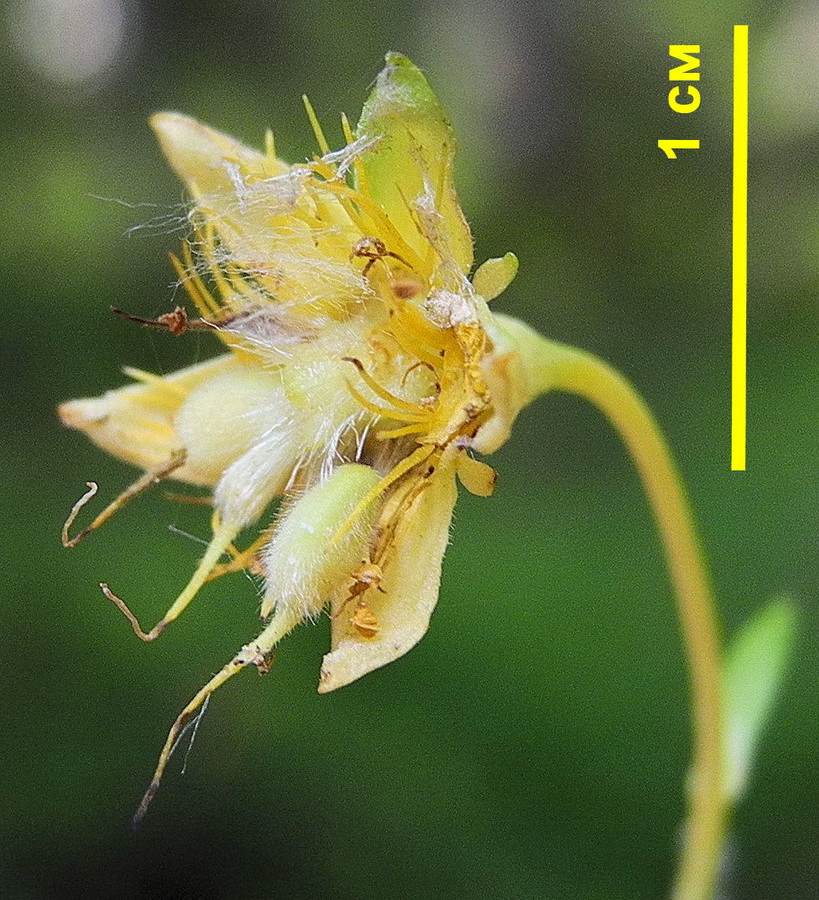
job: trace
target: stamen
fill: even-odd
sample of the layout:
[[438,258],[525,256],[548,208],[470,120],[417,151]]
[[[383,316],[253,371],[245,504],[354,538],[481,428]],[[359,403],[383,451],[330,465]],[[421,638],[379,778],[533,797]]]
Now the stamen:
[[353,143],[355,139],[346,113],[342,112],[341,117],[342,132],[346,143],[348,145]]
[[314,175],[316,175],[326,183],[331,182],[337,177],[337,168],[332,164],[323,156],[314,156],[311,166]]
[[277,161],[274,132],[269,127],[265,133],[265,138],[264,142],[265,146],[265,153],[269,160],[273,161]]
[[[193,257],[192,247],[190,241],[185,241],[183,245],[183,259],[186,266],[186,274],[189,281],[195,285],[207,303],[211,306],[213,314],[218,315],[221,311],[221,307],[205,284],[198,272]],[[214,237],[212,229],[209,225],[205,232],[203,243],[206,253],[210,251]],[[206,254],[206,261],[209,259]]]
[[420,411],[426,412],[417,404],[406,401],[391,392],[382,386],[368,373],[360,360],[352,357],[342,357],[342,360],[352,363],[357,369],[362,379],[373,392],[382,399],[392,404],[397,408],[414,415],[418,415]]
[[196,713],[218,688],[240,671],[250,665],[255,665],[262,675],[269,670],[272,651],[276,644],[300,621],[300,617],[290,614],[275,617],[253,642],[243,647],[223,669],[212,678],[207,683],[184,708],[174,722],[169,732],[159,758],[157,766],[151,781],[133,818],[134,827],[138,826],[146,814],[149,806],[157,792],[171,755],[177,743],[177,739],[192,715]]
[[440,458],[441,452],[439,451],[430,457],[431,462],[426,473],[421,478],[410,483],[406,490],[401,492],[400,488],[387,498],[381,512],[381,524],[377,540],[372,550],[372,559],[383,570],[387,563],[387,553],[394,545],[394,535],[404,515],[418,498],[430,486],[429,475],[429,468],[434,469]]
[[414,434],[420,434],[429,431],[429,422],[424,422],[423,424],[409,425],[393,429],[383,430],[376,431],[376,440],[389,440]]
[[[358,154],[356,154],[353,160],[353,167],[356,189],[363,194],[370,195],[370,189],[364,166]],[[353,143],[355,139],[353,132],[346,114],[342,112],[341,116],[342,130],[345,140],[348,145]]]
[[369,561],[352,575],[353,583],[346,598],[329,617],[334,620],[338,618],[352,600],[359,599],[372,587],[376,587],[380,592],[385,593],[381,585],[383,574],[381,567]]
[[203,255],[210,274],[216,284],[219,291],[222,297],[223,301],[228,301],[232,294],[231,286],[222,274],[222,269],[219,265],[216,260],[215,250],[217,238],[212,222],[208,222],[204,233],[203,250]]
[[368,640],[374,638],[378,633],[379,627],[377,618],[364,599],[359,599],[353,614],[350,618],[350,624],[360,636]]
[[176,502],[193,505],[200,505],[213,506],[213,500],[210,495],[198,496],[167,491],[163,493],[165,499]]
[[[247,278],[247,274],[234,264],[226,265],[222,271],[217,267],[213,271],[220,271],[220,279],[223,285],[225,300],[236,294],[240,294],[254,301],[258,302],[258,297],[248,283]],[[223,272],[227,279],[227,282],[222,275]]]
[[[351,189],[344,183],[328,179],[321,187],[333,195],[352,223],[361,233],[366,233],[372,227],[362,215],[360,200],[355,191]],[[319,166],[318,162],[313,164],[315,168]],[[338,190],[341,186],[345,190]]]
[[242,528],[234,523],[218,521],[218,516],[214,514],[213,536],[205,554],[187,585],[172,604],[164,615],[150,631],[146,632],[141,628],[138,621],[127,605],[104,584],[99,585],[103,592],[123,613],[131,624],[136,635],[142,640],[148,642],[155,640],[164,630],[171,623],[183,612],[207,580],[223,554]]
[[177,306],[172,312],[161,315],[155,319],[145,318],[128,313],[116,307],[111,307],[111,311],[116,315],[129,321],[137,324],[168,329],[173,336],[178,336],[190,330],[211,330],[215,327],[213,323],[205,319],[191,320],[183,307]]
[[400,348],[406,353],[428,365],[433,369],[441,362],[442,350],[429,347],[416,338],[411,329],[411,325],[406,320],[405,310],[401,310],[393,306],[393,325],[390,329],[391,334]]
[[74,505],[64,524],[61,537],[63,546],[67,548],[73,548],[92,532],[100,527],[117,512],[129,502],[169,475],[184,464],[186,460],[186,451],[178,450],[173,452],[168,460],[156,469],[148,471],[127,488],[99,514],[89,525],[73,538],[69,538],[69,531],[80,511],[97,492],[99,486],[92,482],[87,482],[88,490]]
[[326,139],[313,107],[306,94],[302,98],[310,124],[322,155],[330,153],[330,147]]
[[469,492],[476,496],[487,497],[493,493],[497,482],[497,472],[489,465],[464,453],[460,455],[457,467],[457,473],[460,481]]
[[248,547],[241,552],[230,546],[228,550],[234,558],[230,561],[216,565],[209,574],[207,581],[212,581],[224,575],[254,567],[260,553],[270,539],[270,535],[266,530]]
[[428,460],[438,449],[434,446],[420,446],[400,462],[364,496],[347,519],[331,538],[330,545],[336,544],[346,536],[354,526],[357,519],[370,505],[394,483],[410,470]]
[[424,413],[410,414],[375,404],[366,399],[354,386],[347,382],[346,385],[348,390],[355,400],[362,406],[369,411],[379,416],[400,421],[421,423],[428,421],[428,414]]
[[[394,247],[414,271],[429,271],[423,268],[423,261],[413,249],[409,246],[383,210],[367,195],[340,181],[328,181],[322,187],[336,194],[360,229],[363,235],[376,234],[388,245]],[[357,206],[351,211],[348,207],[350,201]],[[368,222],[362,219],[362,214],[367,217]]]
[[436,379],[434,386],[435,394],[436,398],[441,393],[441,385],[437,378],[437,372],[434,366],[423,360],[419,360],[408,368],[402,377],[401,383],[402,387],[406,385],[406,382],[410,374],[417,369],[422,368],[427,368]]
[[194,304],[202,316],[206,317],[218,314],[219,306],[194,270],[192,257],[189,245],[187,241],[183,245],[183,256],[185,260],[185,264],[173,253],[168,254],[180,283],[191,298]]

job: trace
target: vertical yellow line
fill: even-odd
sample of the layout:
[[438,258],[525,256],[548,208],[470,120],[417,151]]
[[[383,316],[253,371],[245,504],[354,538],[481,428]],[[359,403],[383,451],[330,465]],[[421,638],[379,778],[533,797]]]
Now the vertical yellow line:
[[747,393],[747,203],[748,181],[748,106],[749,30],[747,25],[735,25],[734,29],[733,84],[733,177],[732,196],[733,200],[732,247],[732,409],[731,432],[731,470],[746,471]]

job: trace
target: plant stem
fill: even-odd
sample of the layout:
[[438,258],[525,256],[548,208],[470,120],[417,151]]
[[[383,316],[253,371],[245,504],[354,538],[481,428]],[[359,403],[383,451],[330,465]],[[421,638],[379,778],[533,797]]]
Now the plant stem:
[[677,606],[689,664],[694,746],[693,775],[690,787],[688,816],[681,859],[672,896],[674,900],[709,900],[715,891],[727,810],[724,776],[720,650],[712,588],[706,572],[691,513],[680,478],[665,441],[648,408],[630,384],[611,367],[589,354],[539,338],[535,353],[534,332],[523,333],[514,322],[516,335],[528,344],[528,369],[533,395],[553,388],[580,395],[599,407],[620,434],[636,464],[662,536],[670,574],[676,590]]

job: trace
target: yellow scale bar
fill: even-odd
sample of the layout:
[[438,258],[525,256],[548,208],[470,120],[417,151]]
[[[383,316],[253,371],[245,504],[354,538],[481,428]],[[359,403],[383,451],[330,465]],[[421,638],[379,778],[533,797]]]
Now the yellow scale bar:
[[747,389],[747,204],[748,182],[748,100],[749,30],[747,25],[736,25],[734,29],[733,134],[733,188],[732,269],[732,409],[731,432],[731,470],[746,471]]

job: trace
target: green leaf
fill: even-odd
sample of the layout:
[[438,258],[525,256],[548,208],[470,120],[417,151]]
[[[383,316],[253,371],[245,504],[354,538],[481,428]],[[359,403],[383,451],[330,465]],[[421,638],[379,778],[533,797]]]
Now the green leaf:
[[387,53],[385,67],[378,76],[375,87],[365,104],[357,128],[357,136],[372,141],[372,145],[361,158],[372,195],[404,238],[423,258],[427,248],[425,240],[418,232],[417,215],[413,207],[419,198],[433,194],[437,211],[442,218],[449,253],[463,272],[468,272],[472,263],[472,239],[454,190],[453,173],[455,138],[453,130],[424,75],[407,57],[397,53]]
[[761,734],[774,706],[778,689],[783,677],[796,633],[796,613],[792,601],[785,596],[773,600],[742,627],[732,642],[723,665],[723,694],[725,706],[725,719],[724,723],[727,795],[735,802],[741,797],[746,787]]

